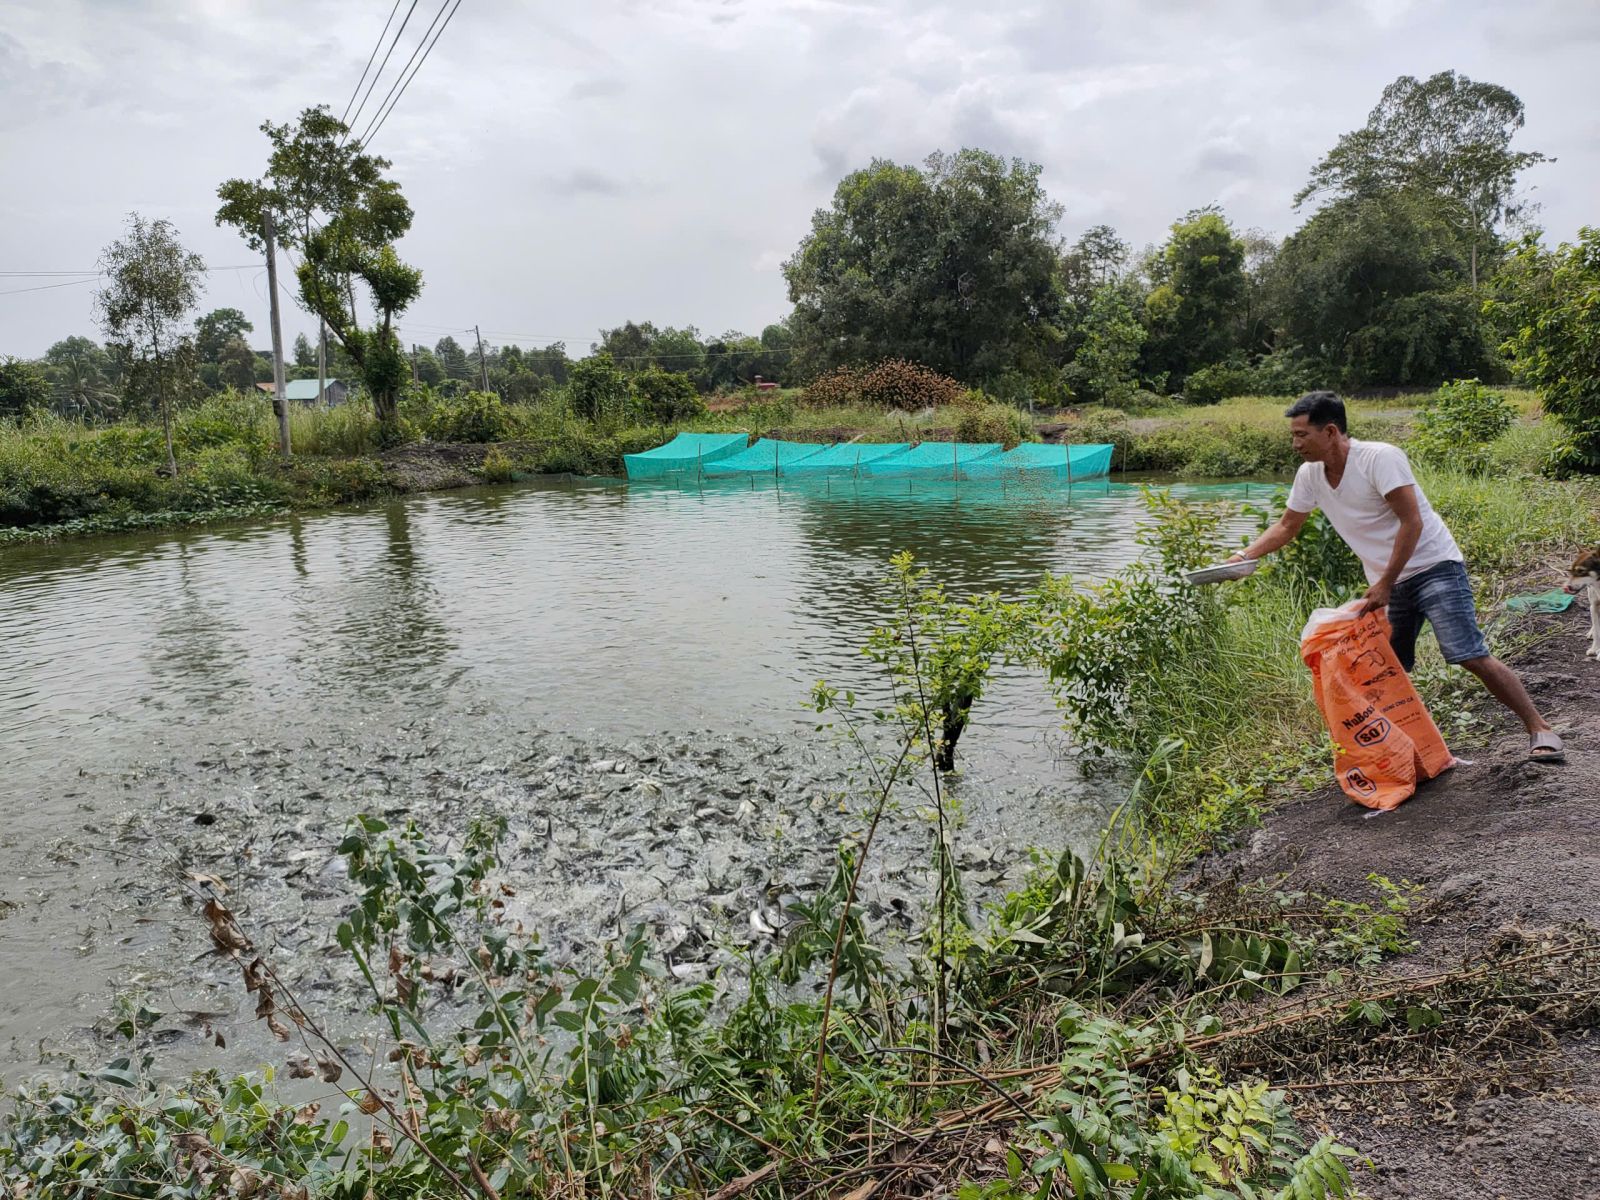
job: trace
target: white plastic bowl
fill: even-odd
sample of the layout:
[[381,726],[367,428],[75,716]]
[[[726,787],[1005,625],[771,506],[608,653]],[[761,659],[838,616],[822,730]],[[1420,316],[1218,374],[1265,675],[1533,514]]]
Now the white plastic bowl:
[[1260,559],[1248,559],[1243,561],[1218,564],[1187,573],[1182,577],[1189,583],[1202,585],[1245,578],[1256,570],[1260,564]]

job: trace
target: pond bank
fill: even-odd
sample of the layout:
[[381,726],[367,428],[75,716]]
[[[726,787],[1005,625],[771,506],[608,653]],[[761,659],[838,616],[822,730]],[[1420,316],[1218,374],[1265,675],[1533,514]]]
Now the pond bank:
[[[1246,847],[1203,863],[1202,882],[1258,879],[1292,891],[1308,890],[1350,900],[1371,900],[1370,874],[1422,885],[1427,901],[1409,920],[1416,951],[1391,962],[1385,973],[1400,982],[1490,960],[1510,940],[1529,947],[1573,927],[1600,928],[1600,666],[1584,658],[1588,616],[1577,606],[1562,616],[1533,618],[1517,631],[1535,639],[1511,659],[1529,690],[1566,742],[1569,762],[1562,768],[1525,763],[1526,737],[1491,701],[1481,707],[1496,731],[1486,746],[1465,751],[1472,762],[1431,781],[1395,812],[1372,819],[1332,786],[1273,810]],[[1302,1116],[1336,1128],[1341,1139],[1373,1157],[1377,1172],[1366,1185],[1375,1195],[1411,1200],[1455,1200],[1463,1196],[1600,1196],[1600,979],[1591,978],[1563,994],[1532,998],[1527,1026],[1486,1027],[1445,1064],[1425,1065],[1406,1055],[1401,1034],[1374,1038],[1343,1061],[1304,1063],[1305,1078],[1275,1081],[1315,1086],[1333,1078],[1388,1077],[1395,1083],[1311,1087],[1300,1093]]]

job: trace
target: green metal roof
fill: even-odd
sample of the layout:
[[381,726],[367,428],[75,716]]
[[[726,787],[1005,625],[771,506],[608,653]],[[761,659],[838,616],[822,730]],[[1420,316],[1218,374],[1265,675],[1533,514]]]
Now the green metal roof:
[[[318,382],[315,378],[288,381],[286,387],[286,398],[293,401],[316,401],[319,397]],[[329,378],[326,382],[329,388],[342,381]]]

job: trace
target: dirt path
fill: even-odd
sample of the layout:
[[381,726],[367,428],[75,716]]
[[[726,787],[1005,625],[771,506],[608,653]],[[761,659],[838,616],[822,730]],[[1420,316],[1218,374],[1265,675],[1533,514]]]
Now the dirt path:
[[[1583,658],[1589,616],[1575,608],[1562,616],[1534,618],[1537,642],[1513,659],[1533,695],[1568,744],[1568,765],[1559,768],[1524,763],[1525,737],[1501,710],[1484,709],[1497,730],[1488,745],[1459,751],[1475,762],[1433,781],[1397,811],[1370,819],[1332,787],[1276,810],[1246,847],[1209,864],[1205,872],[1268,878],[1287,873],[1288,886],[1351,899],[1373,899],[1368,873],[1424,884],[1433,903],[1411,930],[1420,948],[1391,966],[1399,975],[1452,966],[1477,956],[1502,928],[1539,929],[1576,921],[1600,926],[1600,664]],[[1502,1074],[1492,1085],[1465,1085],[1447,1104],[1426,1103],[1403,1089],[1346,1089],[1318,1113],[1345,1141],[1372,1156],[1376,1169],[1362,1184],[1377,1198],[1600,1198],[1600,1030],[1557,1037],[1555,1079]]]

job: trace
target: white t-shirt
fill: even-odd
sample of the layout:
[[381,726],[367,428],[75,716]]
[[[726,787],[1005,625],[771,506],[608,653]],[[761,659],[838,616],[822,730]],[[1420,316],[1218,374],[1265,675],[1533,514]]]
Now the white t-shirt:
[[1463,561],[1462,553],[1449,530],[1433,509],[1417,484],[1404,451],[1390,444],[1351,439],[1344,473],[1337,488],[1329,487],[1324,464],[1306,462],[1298,469],[1286,506],[1295,512],[1308,513],[1321,508],[1336,531],[1362,562],[1369,583],[1375,583],[1387,568],[1400,527],[1400,520],[1384,498],[1396,488],[1413,485],[1423,526],[1416,549],[1400,575],[1402,581],[1447,561]]

